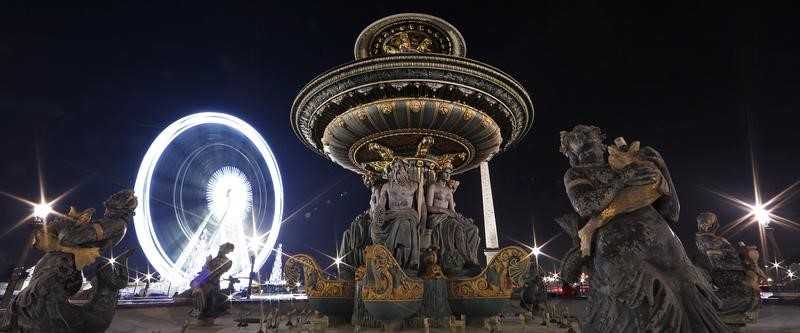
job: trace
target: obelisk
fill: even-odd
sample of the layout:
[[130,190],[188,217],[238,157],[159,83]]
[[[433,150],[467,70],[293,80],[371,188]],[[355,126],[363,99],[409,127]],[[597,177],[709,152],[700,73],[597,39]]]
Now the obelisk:
[[488,162],[484,162],[480,164],[480,169],[482,196],[486,250],[484,251],[488,264],[497,252],[499,247],[493,201],[490,176],[488,165]]

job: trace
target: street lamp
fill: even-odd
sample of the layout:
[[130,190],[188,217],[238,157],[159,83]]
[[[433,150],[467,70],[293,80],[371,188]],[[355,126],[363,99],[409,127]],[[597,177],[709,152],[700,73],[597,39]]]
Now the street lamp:
[[53,210],[49,203],[42,202],[42,203],[34,205],[33,216],[35,220],[44,221],[47,217],[47,216],[53,212]]
[[753,215],[758,223],[763,226],[767,226],[770,222],[770,211],[766,210],[764,206],[759,204],[755,204],[757,205],[752,206],[751,214]]

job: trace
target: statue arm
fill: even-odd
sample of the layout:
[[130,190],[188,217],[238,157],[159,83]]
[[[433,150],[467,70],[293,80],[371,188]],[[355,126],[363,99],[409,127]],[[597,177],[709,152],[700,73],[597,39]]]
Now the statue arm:
[[375,206],[375,210],[372,212],[373,216],[371,216],[372,221],[378,225],[383,225],[385,217],[385,213],[387,209],[388,194],[388,190],[386,188],[387,185],[382,187],[377,197],[377,201]]
[[72,247],[79,246],[86,243],[106,240],[119,237],[125,233],[126,222],[116,219],[100,219],[76,226],[70,229],[62,230],[59,234],[59,241],[62,246],[68,246]]
[[437,207],[433,207],[434,203],[435,188],[435,184],[433,183],[427,186],[425,198],[426,204],[426,205],[430,211],[435,211]]
[[663,158],[656,150],[648,146],[642,148],[639,153],[639,158],[653,163],[660,172],[667,184],[669,192],[652,204],[666,220],[674,223],[678,221],[680,209],[680,204],[673,181]]
[[433,184],[428,185],[426,192],[425,198],[427,211],[428,212],[436,214],[441,214],[446,213],[444,208],[434,206],[434,201],[436,193],[436,183],[431,183]]
[[564,182],[567,194],[574,209],[580,216],[585,218],[595,215],[599,213],[608,206],[622,187],[622,183],[618,178],[614,178],[614,180],[607,185],[597,185],[573,171],[573,169],[569,169],[564,177]]

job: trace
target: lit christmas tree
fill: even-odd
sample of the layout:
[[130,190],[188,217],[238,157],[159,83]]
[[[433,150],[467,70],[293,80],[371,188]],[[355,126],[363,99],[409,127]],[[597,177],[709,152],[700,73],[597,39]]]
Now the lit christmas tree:
[[282,266],[282,244],[279,243],[276,253],[273,267],[267,284],[271,286],[285,286],[287,282],[283,279]]

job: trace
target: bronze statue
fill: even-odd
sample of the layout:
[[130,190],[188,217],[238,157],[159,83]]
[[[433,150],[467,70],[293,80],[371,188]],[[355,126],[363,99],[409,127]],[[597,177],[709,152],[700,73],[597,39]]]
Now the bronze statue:
[[225,313],[228,308],[228,300],[229,296],[220,292],[220,279],[232,266],[232,261],[226,255],[233,252],[235,247],[230,243],[225,243],[219,246],[218,256],[211,258],[210,254],[202,269],[198,274],[190,283],[192,290],[192,296],[194,300],[194,307],[190,313],[191,316],[195,316],[200,320],[211,320]]
[[759,279],[766,280],[766,275],[758,266],[758,250],[752,246],[746,246],[742,243],[736,246],[729,243],[727,239],[716,234],[719,226],[716,214],[709,212],[704,212],[697,215],[697,224],[698,230],[695,239],[698,250],[708,259],[711,282],[717,287],[716,294],[723,302],[718,312],[722,315],[745,315],[749,312],[754,311],[759,301]]
[[43,225],[36,235],[34,246],[46,253],[37,263],[30,284],[17,295],[11,303],[5,329],[11,332],[104,332],[110,325],[115,312],[119,289],[125,288],[128,280],[127,259],[133,252],[131,248],[112,261],[103,262],[92,280],[93,290],[87,304],[80,306],[69,303],[68,299],[82,288],[82,268],[94,263],[101,253],[117,244],[125,234],[128,221],[139,203],[132,190],[123,190],[113,195],[104,202],[105,209],[104,218],[92,220],[93,208],[80,212],[73,207],[68,215],[57,217]]
[[419,183],[412,179],[408,171],[409,167],[406,161],[400,158],[395,158],[387,167],[388,182],[382,186],[370,227],[370,233],[373,244],[381,244],[392,253],[402,268],[407,269],[418,269],[420,252],[419,245],[420,222],[422,213],[415,208],[415,200],[420,200]]
[[478,266],[477,250],[480,245],[479,229],[472,220],[463,216],[455,211],[455,204],[453,195],[458,186],[458,182],[449,178],[452,171],[452,165],[448,163],[441,168],[436,181],[429,184],[426,193],[427,219],[427,228],[432,229],[432,244],[441,249],[442,265],[446,275],[461,275],[467,265],[474,267]]
[[571,167],[564,176],[565,188],[574,210],[583,218],[590,219],[605,213],[609,207],[626,188],[645,186],[667,189],[649,204],[624,206],[618,213],[609,214],[608,219],[595,230],[589,247],[594,271],[589,297],[589,314],[583,332],[728,332],[729,328],[721,321],[716,312],[720,300],[713,295],[712,288],[689,260],[680,241],[670,228],[668,222],[678,222],[679,202],[670,176],[664,161],[658,152],[648,146],[639,149],[635,160],[617,172],[604,158],[603,135],[598,127],[579,125],[570,131],[561,133],[561,152],[568,157]]

